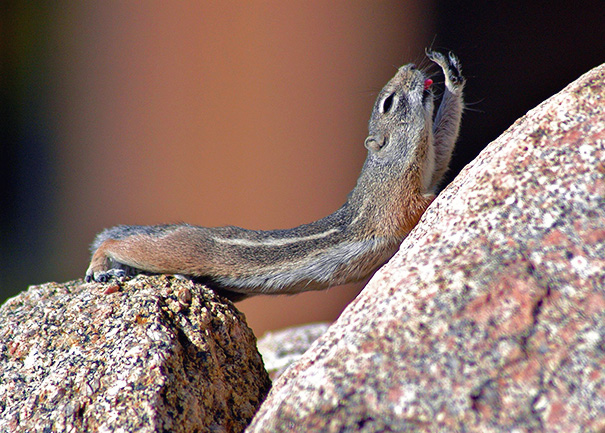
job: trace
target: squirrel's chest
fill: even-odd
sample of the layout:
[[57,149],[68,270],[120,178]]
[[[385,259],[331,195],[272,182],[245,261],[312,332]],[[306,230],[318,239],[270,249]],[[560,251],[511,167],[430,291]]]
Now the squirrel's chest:
[[400,241],[403,240],[419,221],[422,215],[433,200],[433,196],[427,197],[420,194],[412,194],[401,192],[399,196],[387,200],[374,206],[375,214],[371,221],[369,221],[366,229],[372,236]]

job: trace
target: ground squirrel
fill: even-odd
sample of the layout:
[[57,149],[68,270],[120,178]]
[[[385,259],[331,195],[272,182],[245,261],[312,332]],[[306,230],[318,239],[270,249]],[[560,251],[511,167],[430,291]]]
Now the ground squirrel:
[[464,81],[458,59],[451,53],[447,56],[437,52],[426,51],[428,58],[440,66],[445,76],[445,90],[438,110],[433,120],[432,80],[413,64],[403,66],[381,91],[375,103],[369,123],[369,134],[365,142],[368,154],[357,183],[344,205],[334,213],[317,221],[290,229],[263,231],[249,230],[233,226],[210,228],[181,224],[149,226],[119,226],[107,229],[97,236],[92,246],[93,254],[86,276],[87,281],[106,281],[113,276],[119,277],[140,272],[178,274],[202,280],[232,300],[237,300],[256,294],[289,294],[311,290],[317,290],[365,279],[392,256],[433,199],[435,190],[447,169],[458,134],[463,107],[463,93]]

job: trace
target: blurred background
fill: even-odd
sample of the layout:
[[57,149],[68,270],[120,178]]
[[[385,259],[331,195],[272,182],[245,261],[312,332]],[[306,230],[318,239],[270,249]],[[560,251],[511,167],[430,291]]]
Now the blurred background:
[[[453,51],[460,57],[467,80],[466,100],[469,104],[449,179],[519,117],[583,73],[605,61],[605,8],[603,1],[560,2],[359,1],[268,1],[121,2],[117,1],[2,2],[0,13],[0,260],[0,302],[33,284],[82,278],[88,263],[90,242],[101,229],[118,224],[151,224],[182,221],[205,226],[235,225],[255,229],[288,228],[323,217],[337,209],[353,187],[364,160],[367,123],[376,94],[402,64],[423,61],[425,47]],[[363,285],[355,285],[293,296],[253,298],[238,304],[257,334],[294,324],[335,319]]]

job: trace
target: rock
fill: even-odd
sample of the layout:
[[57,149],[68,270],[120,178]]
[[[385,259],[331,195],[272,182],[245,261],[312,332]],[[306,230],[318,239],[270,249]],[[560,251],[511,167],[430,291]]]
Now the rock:
[[319,337],[325,333],[330,325],[329,323],[315,323],[306,325],[292,327],[277,331],[269,332],[259,339],[258,344],[258,349],[262,356],[265,367],[270,376],[271,380],[274,380],[284,372],[286,368],[299,359]]
[[597,67],[523,117],[481,153],[434,202],[392,260],[378,272],[356,300],[302,358],[278,378],[247,432],[372,432],[397,431],[420,432],[572,432],[605,431],[605,65]]
[[232,305],[201,285],[167,276],[139,276],[126,282],[111,285],[87,284],[77,281],[63,284],[51,283],[33,287],[5,303],[0,310],[0,432],[21,432],[48,431],[226,432],[243,431],[270,387],[270,381],[255,346],[256,341],[243,316]]

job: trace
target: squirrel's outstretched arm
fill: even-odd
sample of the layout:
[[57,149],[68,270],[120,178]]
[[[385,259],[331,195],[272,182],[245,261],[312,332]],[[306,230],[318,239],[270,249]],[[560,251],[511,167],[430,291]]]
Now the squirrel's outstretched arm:
[[441,67],[444,72],[445,80],[445,90],[439,107],[435,116],[433,132],[434,136],[435,160],[435,166],[431,182],[430,190],[434,191],[443,177],[448,168],[456,141],[458,137],[462,114],[464,107],[464,103],[462,95],[464,87],[465,81],[461,73],[461,68],[459,60],[451,52],[447,57],[438,52],[427,52],[427,56]]
[[365,142],[368,155],[357,183],[344,205],[333,214],[312,223],[285,230],[257,231],[233,227],[205,228],[185,224],[150,226],[118,226],[104,231],[98,235],[93,245],[93,255],[86,276],[87,281],[105,281],[111,277],[141,272],[181,274],[202,279],[236,299],[259,293],[278,294],[321,289],[366,278],[391,257],[430,203],[435,186],[447,168],[458,130],[463,105],[462,96],[463,81],[458,61],[451,55],[447,60],[441,54],[427,53],[430,58],[442,68],[446,79],[446,92],[433,125],[433,96],[430,88],[432,81],[413,65],[403,66],[378,95],[369,124],[369,135]]

